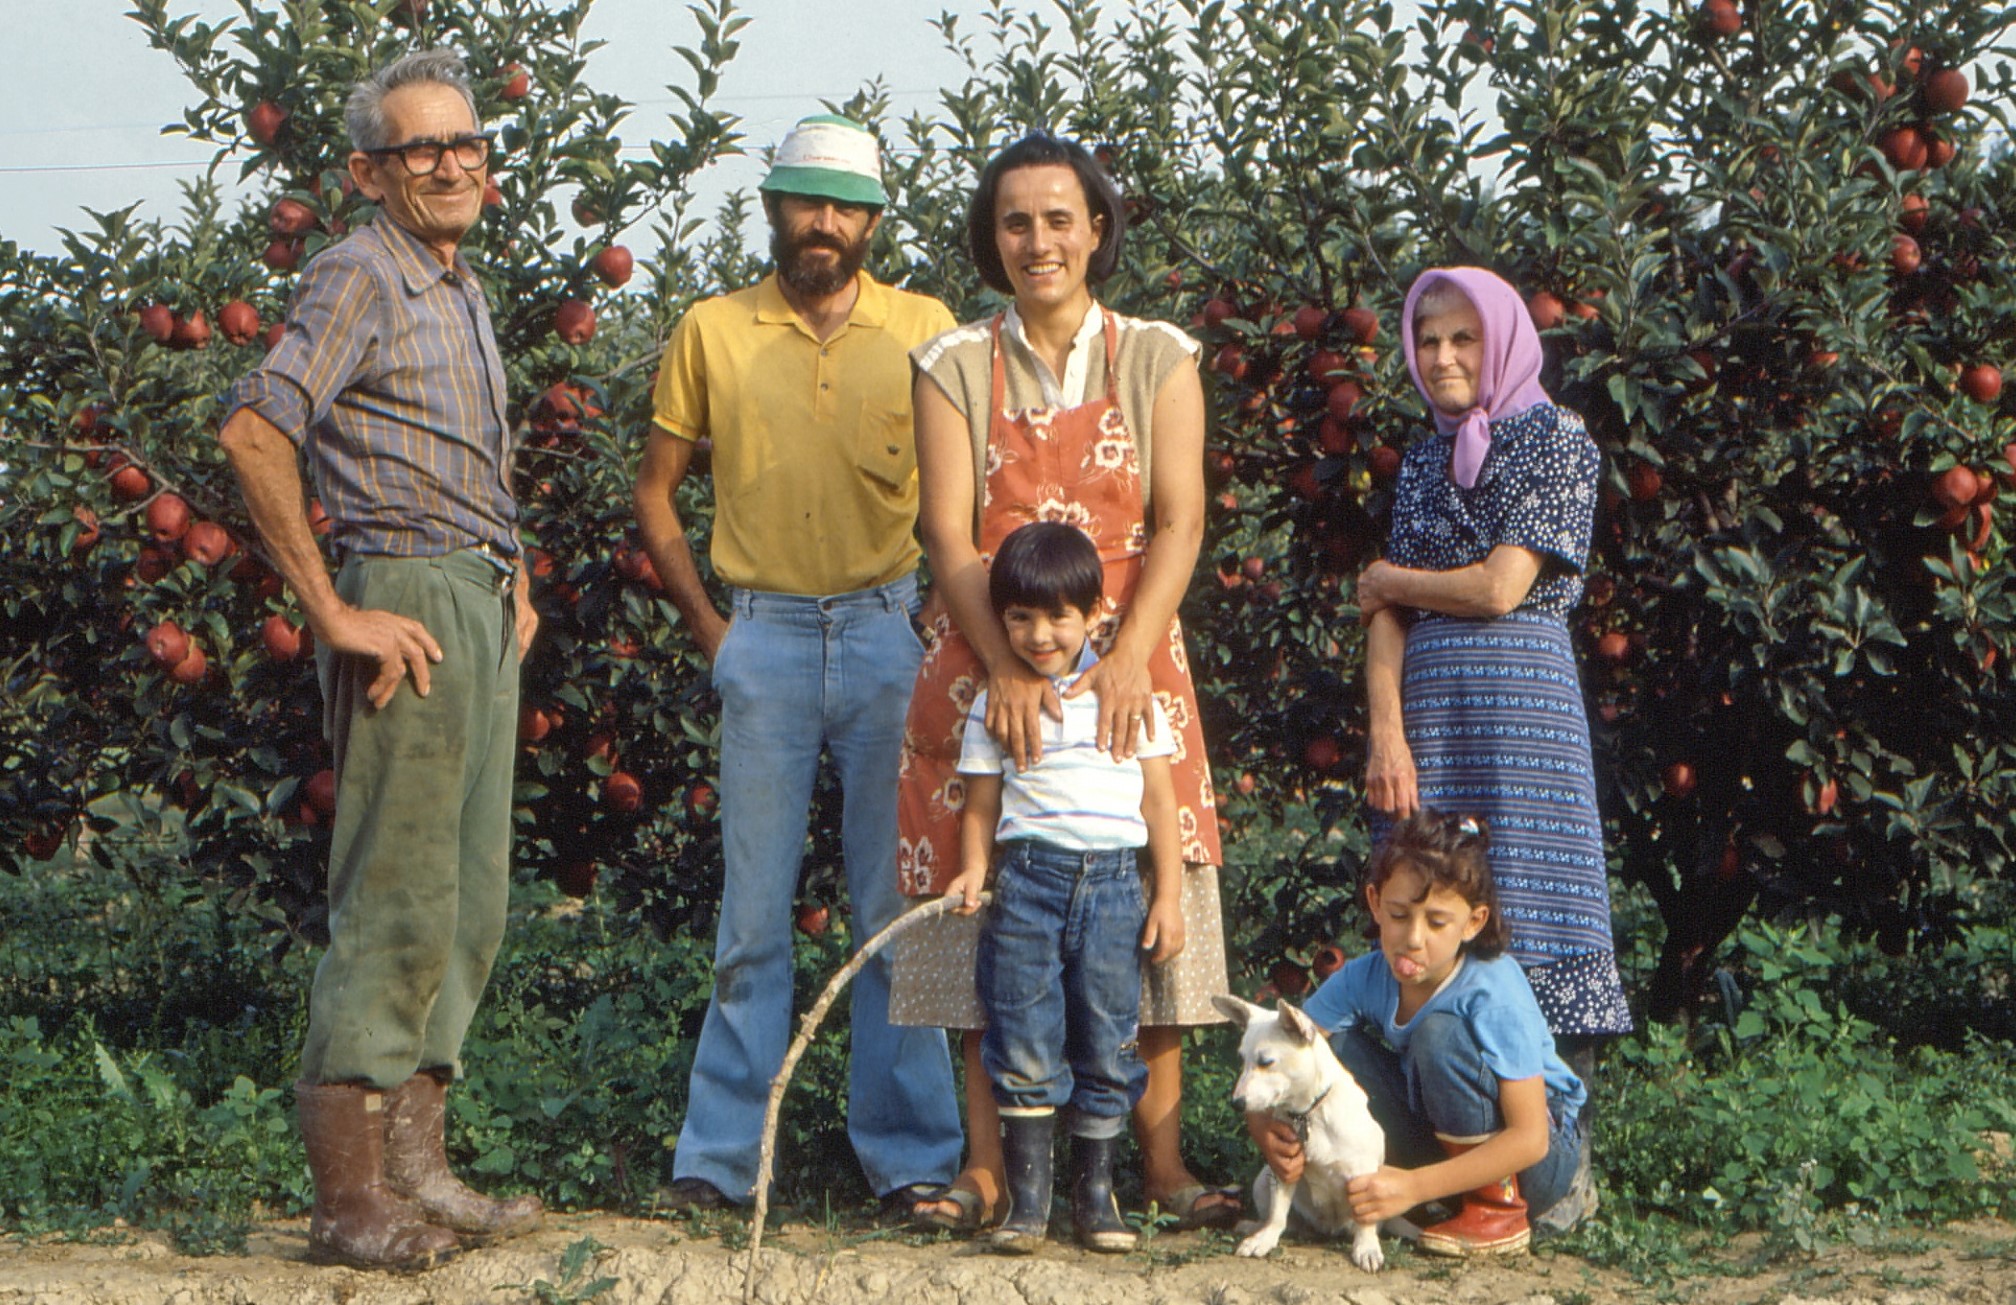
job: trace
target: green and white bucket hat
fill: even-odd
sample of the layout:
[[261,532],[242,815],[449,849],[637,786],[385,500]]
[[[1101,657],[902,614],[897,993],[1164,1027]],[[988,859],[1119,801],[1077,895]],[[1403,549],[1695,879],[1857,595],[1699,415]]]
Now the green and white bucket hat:
[[861,124],[837,115],[818,115],[801,120],[778,147],[772,168],[759,188],[766,192],[822,197],[848,203],[882,207],[889,201],[882,185],[878,142]]

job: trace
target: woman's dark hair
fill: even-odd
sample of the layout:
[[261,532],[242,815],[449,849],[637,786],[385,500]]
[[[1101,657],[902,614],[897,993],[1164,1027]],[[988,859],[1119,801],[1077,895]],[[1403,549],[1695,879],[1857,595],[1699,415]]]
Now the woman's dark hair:
[[1444,815],[1424,807],[1414,815],[1394,824],[1365,867],[1363,885],[1382,888],[1399,869],[1411,868],[1427,882],[1424,892],[1440,888],[1455,892],[1473,906],[1484,904],[1490,911],[1478,935],[1466,944],[1468,952],[1483,960],[1499,956],[1510,943],[1510,932],[1501,912],[1488,857],[1490,837],[1484,820],[1469,815]]
[[1001,178],[1013,170],[1035,166],[1060,165],[1071,168],[1081,183],[1090,215],[1104,220],[1099,242],[1088,262],[1087,280],[1093,287],[1104,283],[1118,267],[1126,221],[1124,204],[1117,187],[1091,154],[1076,141],[1039,131],[1028,134],[996,155],[984,168],[972,198],[967,220],[969,252],[985,285],[1004,294],[1014,293],[996,243],[996,207]]
[[997,616],[1010,607],[1024,607],[1051,613],[1069,605],[1092,620],[1098,616],[1103,592],[1103,568],[1096,546],[1081,530],[1060,522],[1033,522],[1010,533],[995,554],[989,573],[989,598]]

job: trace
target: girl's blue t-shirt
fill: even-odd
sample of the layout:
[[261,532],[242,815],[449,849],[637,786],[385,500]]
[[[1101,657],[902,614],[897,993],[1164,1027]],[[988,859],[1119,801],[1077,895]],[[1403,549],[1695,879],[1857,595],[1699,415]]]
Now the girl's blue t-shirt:
[[1352,960],[1326,980],[1304,1004],[1303,1012],[1328,1032],[1337,1033],[1367,1020],[1376,1026],[1394,1050],[1404,1056],[1411,1033],[1426,1013],[1440,1011],[1460,1017],[1475,1036],[1487,1066],[1500,1080],[1515,1081],[1542,1075],[1551,1109],[1565,1121],[1574,1119],[1586,1098],[1586,1088],[1561,1058],[1522,968],[1508,955],[1486,960],[1463,956],[1454,974],[1406,1024],[1395,1023],[1400,988],[1382,954],[1375,951]]

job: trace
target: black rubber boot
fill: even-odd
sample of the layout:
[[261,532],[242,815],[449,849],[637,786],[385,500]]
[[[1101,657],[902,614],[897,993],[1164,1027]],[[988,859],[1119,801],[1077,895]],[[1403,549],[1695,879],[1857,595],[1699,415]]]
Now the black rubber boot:
[[1002,1115],[1002,1137],[1005,1164],[1008,1210],[1003,1222],[989,1235],[989,1244],[996,1250],[1018,1254],[1031,1253],[1046,1239],[1054,1187],[1053,1148],[1055,1113],[1047,1112],[1038,1115]]
[[1072,1174],[1071,1209],[1074,1232],[1081,1246],[1096,1252],[1117,1253],[1133,1251],[1138,1243],[1138,1235],[1122,1218],[1112,1187],[1113,1158],[1118,1145],[1118,1137],[1096,1138],[1073,1136],[1072,1141]]

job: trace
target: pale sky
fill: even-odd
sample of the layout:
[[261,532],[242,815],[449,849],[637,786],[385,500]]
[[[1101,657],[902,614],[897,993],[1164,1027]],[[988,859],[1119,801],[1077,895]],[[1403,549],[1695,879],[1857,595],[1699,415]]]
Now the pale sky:
[[[57,228],[88,226],[82,207],[108,211],[142,199],[142,217],[172,220],[180,204],[178,181],[199,178],[213,151],[209,145],[160,133],[196,95],[168,54],[151,49],[126,0],[0,0],[0,27],[13,54],[0,88],[0,236],[42,253],[58,248]],[[818,112],[820,99],[843,100],[878,75],[890,90],[895,116],[937,107],[939,87],[958,82],[964,70],[928,21],[944,11],[984,13],[980,0],[741,0],[738,9],[753,20],[739,36],[743,47],[725,72],[716,107],[741,116],[749,149],[773,145],[799,117]],[[690,87],[691,71],[671,48],[698,43],[697,27],[680,0],[597,0],[586,32],[610,43],[589,60],[587,81],[636,105],[622,135],[635,146],[666,134],[666,115],[678,106],[663,87],[676,78]],[[699,192],[707,212],[715,197],[760,181],[760,167],[747,159],[719,164]],[[212,21],[241,12],[230,0],[171,0],[171,13],[193,13]],[[236,178],[236,164],[227,164],[223,177]]]

